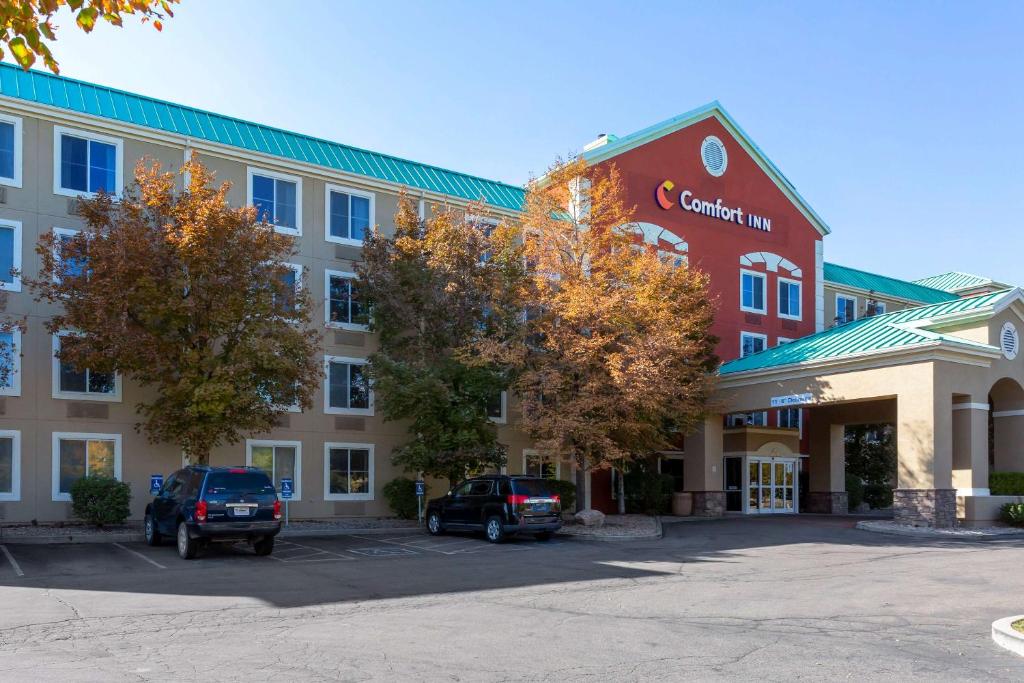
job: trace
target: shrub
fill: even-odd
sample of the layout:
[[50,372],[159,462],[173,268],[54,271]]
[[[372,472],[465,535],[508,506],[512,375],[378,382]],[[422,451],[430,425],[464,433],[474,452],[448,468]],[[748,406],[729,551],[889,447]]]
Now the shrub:
[[846,486],[846,491],[848,495],[848,508],[851,512],[856,510],[865,499],[865,487],[864,483],[860,477],[848,473],[845,480]]
[[624,482],[626,505],[626,511],[630,513],[651,514],[665,514],[671,509],[671,501],[674,488],[674,481],[671,475],[658,473],[655,464],[645,461],[636,461],[625,475]]
[[990,489],[991,495],[1024,495],[1024,473],[1018,472],[992,472],[990,475]]
[[397,477],[386,484],[382,489],[382,493],[391,508],[399,519],[416,519],[418,514],[418,503],[415,488],[415,481],[405,477]]
[[864,484],[863,491],[863,498],[869,505],[872,509],[880,509],[893,507],[893,490],[891,485],[887,484]]
[[72,511],[75,516],[98,527],[124,523],[130,514],[131,493],[129,484],[108,477],[94,476],[86,476],[76,481],[71,487]]
[[1001,519],[1005,522],[1014,526],[1024,527],[1024,503],[1011,503],[1004,505],[1001,509]]
[[547,482],[552,493],[560,495],[561,509],[568,512],[574,512],[576,500],[576,487],[574,483],[569,481],[554,479]]

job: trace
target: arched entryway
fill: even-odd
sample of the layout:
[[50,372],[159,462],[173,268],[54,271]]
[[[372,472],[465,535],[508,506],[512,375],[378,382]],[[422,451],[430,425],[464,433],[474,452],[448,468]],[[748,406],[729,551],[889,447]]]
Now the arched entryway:
[[992,386],[989,396],[990,411],[989,432],[989,461],[991,472],[1024,472],[1024,387],[1013,378],[1002,378]]

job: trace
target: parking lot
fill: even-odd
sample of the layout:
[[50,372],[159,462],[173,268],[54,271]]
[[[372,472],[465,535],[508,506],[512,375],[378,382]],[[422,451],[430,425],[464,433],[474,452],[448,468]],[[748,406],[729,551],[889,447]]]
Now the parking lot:
[[153,549],[142,544],[6,545],[0,565],[0,669],[9,680],[177,680],[200,677],[211,680],[640,680],[791,679],[916,680],[1024,680],[1024,661],[995,646],[989,636],[991,620],[1024,611],[1019,569],[1024,563],[1024,540],[1008,539],[977,542],[891,537],[855,530],[852,518],[807,517],[782,519],[735,519],[667,525],[664,539],[629,543],[598,543],[556,538],[546,543],[523,537],[498,546],[472,536],[431,537],[406,530],[385,535],[280,539],[273,557],[257,557],[247,548],[215,547],[196,561],[180,561],[172,544]]

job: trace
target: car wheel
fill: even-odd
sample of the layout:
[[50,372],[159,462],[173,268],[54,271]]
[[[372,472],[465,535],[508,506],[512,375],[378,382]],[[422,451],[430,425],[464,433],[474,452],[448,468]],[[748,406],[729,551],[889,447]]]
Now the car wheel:
[[505,537],[504,527],[501,518],[496,515],[488,518],[485,525],[485,534],[488,541],[492,543],[501,543]]
[[162,540],[161,535],[156,527],[156,523],[151,514],[146,513],[144,520],[144,524],[145,540],[148,546],[159,546]]
[[553,534],[552,532],[541,532],[536,534],[536,540],[541,541],[548,541],[552,538]]
[[444,533],[443,527],[439,513],[435,512],[428,513],[427,522],[427,528],[430,535],[437,536]]
[[255,554],[259,556],[269,556],[273,551],[275,540],[275,536],[265,536],[257,540],[253,544]]
[[199,547],[199,540],[190,538],[186,524],[183,521],[179,523],[177,530],[177,547],[179,556],[183,559],[195,559],[198,553]]

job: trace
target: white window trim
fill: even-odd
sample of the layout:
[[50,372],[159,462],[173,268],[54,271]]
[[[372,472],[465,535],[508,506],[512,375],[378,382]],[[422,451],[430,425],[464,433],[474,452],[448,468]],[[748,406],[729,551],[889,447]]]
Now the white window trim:
[[[70,493],[63,493],[59,491],[59,474],[60,468],[59,445],[61,440],[82,440],[113,441],[115,458],[114,465],[114,476],[118,481],[122,481],[122,449],[121,434],[65,432],[53,432],[52,437],[51,490],[53,502],[71,502]],[[86,462],[86,475],[89,473],[87,455]]]
[[[888,302],[881,300],[875,299],[876,311],[875,315],[883,315],[888,312]],[[877,309],[881,306],[881,310]]]
[[[275,232],[293,236],[302,236],[302,215],[303,211],[302,196],[302,177],[273,171],[259,167],[247,166],[247,206],[253,206],[253,177],[257,175],[278,180],[282,180],[295,183],[296,189],[296,224],[294,228],[279,226],[272,222]],[[276,209],[276,186],[275,188],[275,211]]]
[[105,394],[82,392],[60,391],[60,362],[56,355],[60,347],[59,337],[66,336],[67,332],[63,332],[52,335],[51,371],[52,379],[52,399],[63,399],[119,403],[122,399],[122,378],[120,373],[115,373],[114,384],[114,392],[110,394]]
[[[293,479],[293,496],[289,500],[293,502],[301,500],[302,462],[302,441],[246,439],[246,466],[253,466],[252,461],[252,451],[253,447],[274,447],[279,446],[295,448],[295,463]],[[269,475],[272,481],[274,476],[272,471]],[[278,484],[275,482],[275,487],[279,492]],[[275,458],[274,464],[276,467],[276,453],[273,457]]]
[[[59,236],[73,237],[83,231],[81,229],[69,228],[55,226],[51,229],[55,237],[54,248],[54,258],[58,261],[62,260],[59,250]],[[54,282],[59,283],[59,279],[54,273],[53,280]]]
[[776,346],[780,346],[795,341],[795,339],[791,338],[781,337],[777,337],[777,342]]
[[839,303],[840,299],[845,299],[853,302],[853,318],[846,322],[852,322],[858,319],[857,315],[858,311],[858,297],[839,293],[836,293],[835,298],[835,318],[838,318],[840,313],[840,308]]
[[22,188],[23,142],[23,122],[22,118],[14,116],[4,113],[0,113],[0,122],[12,124],[14,128],[13,137],[13,151],[14,155],[13,164],[13,177],[0,176],[0,185],[4,185],[13,187]]
[[330,406],[330,366],[331,362],[365,365],[369,364],[367,358],[359,358],[329,355],[324,355],[324,408],[325,414],[344,415],[374,416],[374,392],[370,384],[368,399],[368,408],[340,408]]
[[[523,475],[534,476],[528,473],[528,458],[532,456],[537,457],[542,457],[540,453],[535,449],[523,449],[522,454],[522,469],[521,471]],[[545,459],[551,461],[553,461],[556,467],[555,479],[561,479],[561,463],[559,458],[551,458],[550,456]]]
[[330,291],[331,277],[339,277],[352,280],[358,279],[358,275],[354,272],[328,269],[325,269],[324,288],[324,312],[325,326],[332,329],[341,329],[353,331],[368,331],[368,326],[360,324],[335,322],[330,319]]
[[89,191],[80,191],[64,188],[60,185],[61,181],[61,136],[66,135],[108,144],[115,145],[115,184],[116,190],[113,194],[119,197],[123,195],[123,139],[99,134],[88,131],[60,126],[54,126],[54,149],[53,180],[54,194],[71,197],[94,197],[97,193]]
[[21,432],[18,430],[0,430],[0,438],[10,438],[12,441],[12,449],[11,492],[0,492],[0,502],[11,502],[20,501],[21,455]]
[[[741,268],[739,277],[740,291],[740,310],[744,312],[748,312],[766,315],[768,300],[767,274],[751,270]],[[749,275],[761,279],[763,284],[763,290],[762,288],[764,308],[760,309],[745,306],[743,302],[743,279],[744,275]]]
[[[778,318],[800,321],[802,320],[803,304],[803,296],[802,281],[793,279],[778,276],[777,279],[777,294]],[[782,314],[782,283],[796,286],[799,291],[798,301],[799,315]]]
[[762,350],[766,350],[769,348],[768,343],[768,337],[766,334],[742,331],[740,334],[740,358],[747,357],[743,355],[744,337],[760,338],[763,342]]
[[[23,230],[21,221],[6,219],[0,219],[0,227],[13,228],[13,233],[12,247],[13,251],[12,258],[12,267],[20,273],[23,266],[22,258]],[[22,292],[22,280],[20,275],[15,275],[10,283],[0,281],[0,290],[14,292]]]
[[[324,501],[373,501],[375,490],[375,461],[374,444],[362,443],[334,442],[325,442],[323,454],[324,468],[323,473]],[[367,493],[355,493],[339,494],[330,492],[330,452],[331,448],[360,449],[368,451],[368,474],[369,480]]]
[[0,386],[0,396],[21,396],[21,379],[22,369],[21,356],[22,346],[21,331],[16,328],[10,330],[12,337],[12,367],[10,379],[11,386],[5,387]]
[[508,420],[508,393],[505,389],[500,392],[501,413],[499,417],[488,416],[489,421],[495,424],[506,425]]
[[325,184],[325,203],[324,226],[325,241],[350,246],[363,247],[364,241],[348,238],[342,238],[331,235],[330,228],[330,206],[331,192],[335,192],[362,197],[369,200],[369,217],[368,230],[373,230],[375,226],[375,193],[350,187],[331,184]]
[[791,407],[787,408],[779,408],[777,414],[777,423],[780,428],[782,428],[781,424],[781,415],[784,410],[796,410],[798,417],[798,428],[799,437],[802,438],[803,432],[803,412],[801,408],[797,407]]

